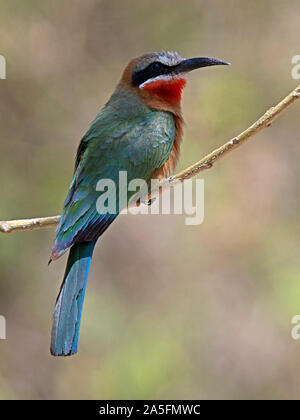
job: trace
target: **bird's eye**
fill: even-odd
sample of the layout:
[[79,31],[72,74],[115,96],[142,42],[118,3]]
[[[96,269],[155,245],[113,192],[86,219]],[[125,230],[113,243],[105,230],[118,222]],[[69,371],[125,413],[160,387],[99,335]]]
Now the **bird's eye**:
[[152,63],[152,69],[156,71],[160,70],[162,66],[161,65],[159,62],[156,62]]

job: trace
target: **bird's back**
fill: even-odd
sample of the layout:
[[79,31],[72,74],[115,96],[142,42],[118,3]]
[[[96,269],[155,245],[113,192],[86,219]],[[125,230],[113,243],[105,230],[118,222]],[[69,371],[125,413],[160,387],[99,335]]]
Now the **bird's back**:
[[[174,118],[171,112],[152,109],[144,105],[137,96],[127,91],[117,90],[103,109],[96,117],[87,133],[83,138],[78,149],[74,176],[65,202],[61,220],[57,230],[56,240],[53,248],[52,259],[57,258],[64,253],[66,249],[75,243],[95,240],[102,234],[123,208],[118,208],[119,196],[125,192],[119,188],[119,171],[126,171],[128,184],[131,180],[138,178],[148,181],[153,173],[165,163],[169,156],[174,142],[175,130]],[[103,209],[95,206],[101,192],[96,189],[99,180],[109,179],[115,183],[116,201],[117,205],[115,214],[109,214]],[[130,199],[130,192],[126,197]]]

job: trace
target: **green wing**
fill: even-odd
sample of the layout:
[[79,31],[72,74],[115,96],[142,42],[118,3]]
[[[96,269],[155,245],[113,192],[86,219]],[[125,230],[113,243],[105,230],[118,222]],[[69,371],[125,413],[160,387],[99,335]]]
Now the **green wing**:
[[155,170],[162,166],[167,159],[173,146],[175,131],[174,118],[169,112],[149,110],[140,114],[134,112],[124,117],[118,113],[114,112],[110,106],[106,106],[98,115],[91,127],[80,143],[78,150],[74,175],[65,203],[61,219],[57,231],[56,240],[53,249],[53,254],[56,258],[61,255],[76,242],[85,242],[96,240],[107,228],[117,216],[122,209],[117,208],[116,214],[105,213],[105,208],[97,210],[96,203],[101,193],[95,189],[99,180],[108,178],[115,182],[118,202],[119,190],[119,171],[127,171],[128,182],[133,179],[140,178],[148,181]]

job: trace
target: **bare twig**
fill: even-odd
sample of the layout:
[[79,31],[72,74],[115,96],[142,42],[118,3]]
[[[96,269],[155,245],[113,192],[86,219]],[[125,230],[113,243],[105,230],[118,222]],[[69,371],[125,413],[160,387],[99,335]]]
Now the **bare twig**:
[[35,218],[29,219],[25,219],[6,221],[0,221],[0,232],[5,233],[10,233],[14,231],[31,230],[39,229],[44,228],[55,227],[58,223],[60,219],[60,216],[53,216],[49,217]]
[[[215,162],[221,158],[227,153],[232,151],[247,141],[248,139],[256,134],[263,129],[271,125],[274,120],[300,97],[300,85],[295,89],[280,102],[276,106],[272,107],[261,117],[257,121],[244,131],[191,166],[171,177],[161,182],[158,187],[156,192],[152,192],[152,196],[157,194],[157,191],[162,191],[173,186],[178,183],[190,178],[198,174],[204,170],[211,168]],[[0,232],[7,233],[16,231],[40,229],[43,228],[55,227],[59,222],[60,216],[55,216],[53,217],[48,217],[29,219],[6,221],[0,222]],[[147,199],[151,199],[150,195]]]

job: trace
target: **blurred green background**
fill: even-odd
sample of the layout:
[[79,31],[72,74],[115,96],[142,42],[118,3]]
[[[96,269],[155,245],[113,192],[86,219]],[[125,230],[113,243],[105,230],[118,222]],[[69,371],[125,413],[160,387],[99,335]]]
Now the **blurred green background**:
[[[300,230],[299,215],[300,201],[299,168],[300,151],[299,106],[298,102],[274,124],[201,175],[205,180],[205,220],[201,226],[185,226],[185,216],[120,216],[98,242],[89,279],[83,316],[79,354],[71,358],[52,358],[49,353],[51,317],[66,262],[65,256],[48,267],[47,263],[54,238],[54,229],[0,235],[0,312],[7,320],[7,340],[0,340],[0,395],[1,399],[106,398],[298,398],[300,394],[300,342],[291,338],[291,316],[300,313]],[[183,102],[186,129],[179,169],[191,164],[245,128],[298,84],[291,76],[291,57],[300,53],[299,3],[280,0],[238,1],[131,0],[123,2],[113,0],[31,1],[0,0],[0,53],[7,59],[7,80],[0,80],[0,165],[1,197],[0,216],[2,220],[59,214],[71,179],[77,145],[92,119],[108,99],[129,59],[146,52],[174,49],[185,57],[210,56],[232,62],[232,67],[203,69],[190,75]]]

